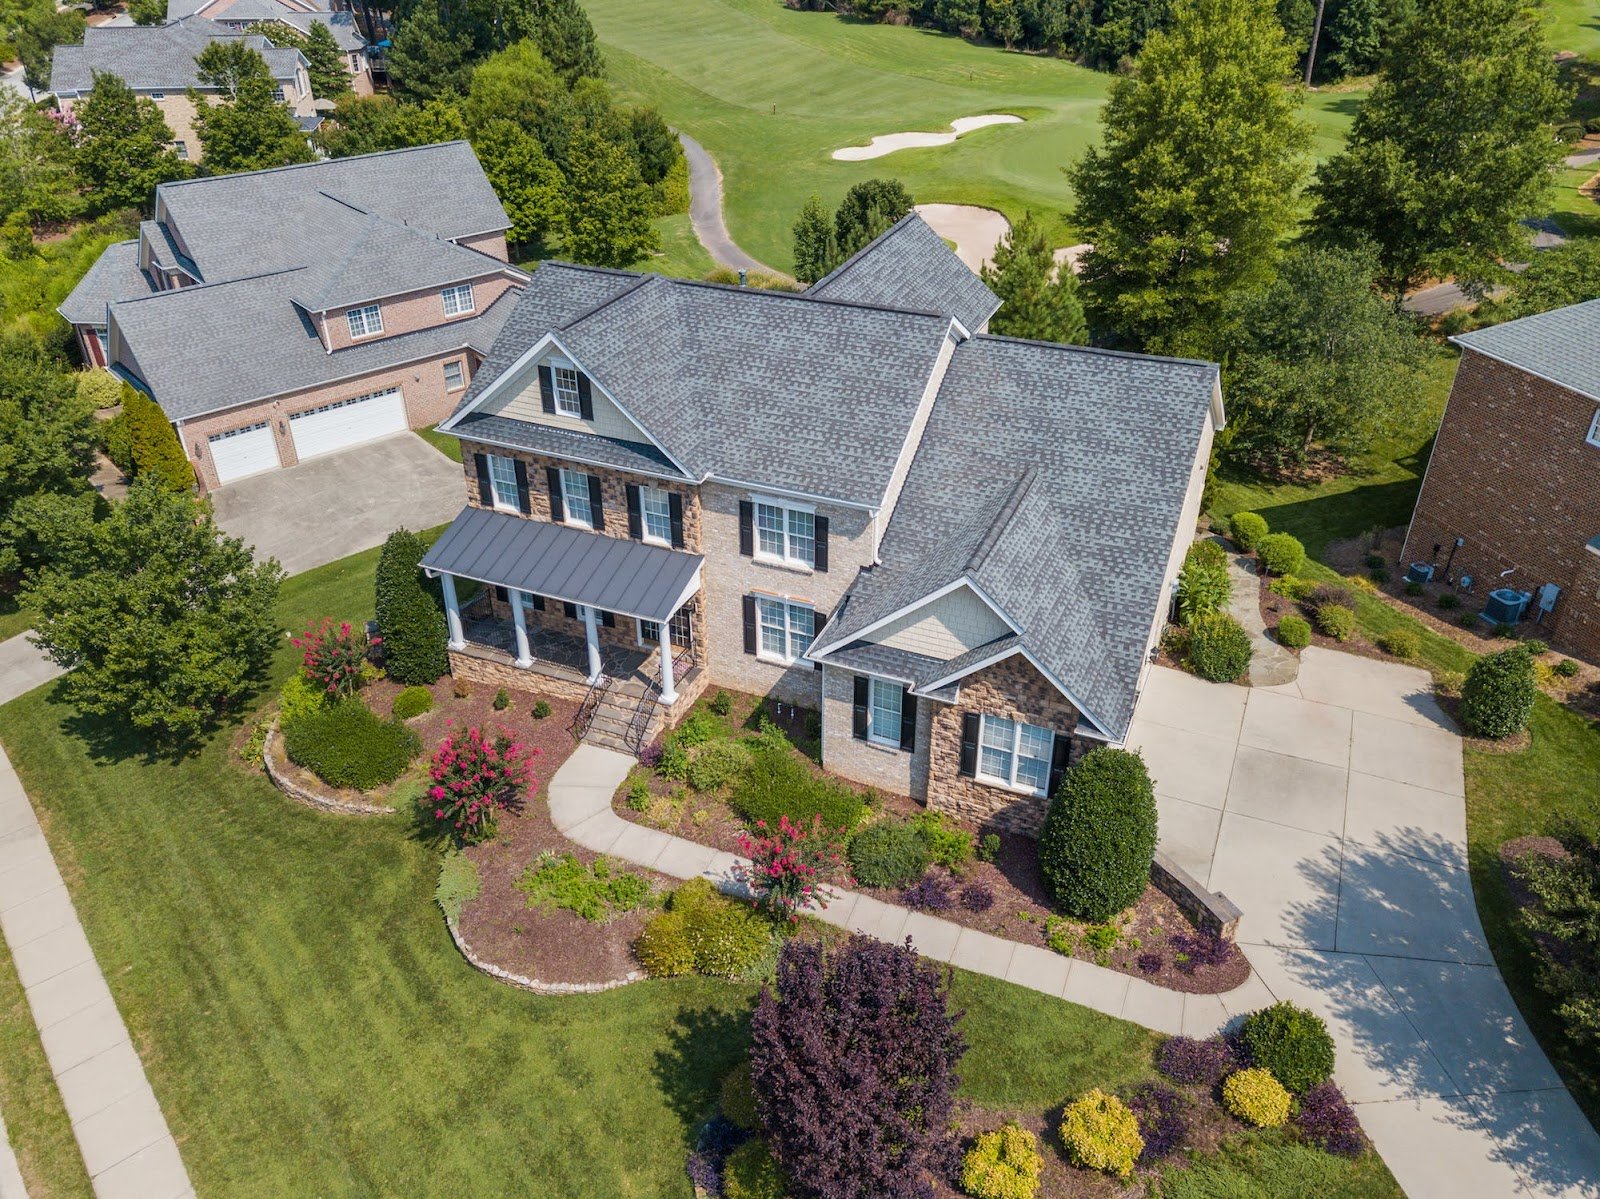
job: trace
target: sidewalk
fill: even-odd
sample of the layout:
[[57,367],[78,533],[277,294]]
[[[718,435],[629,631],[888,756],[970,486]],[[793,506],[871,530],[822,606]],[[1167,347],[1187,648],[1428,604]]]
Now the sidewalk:
[[0,642],[0,703],[6,702],[58,677],[64,672],[30,641],[27,633],[22,633]]
[[[812,914],[826,923],[897,943],[910,936],[920,954],[1054,996],[1166,1033],[1204,1037],[1214,1034],[1235,1017],[1271,1003],[1274,997],[1254,973],[1242,986],[1223,995],[1187,995],[1087,962],[1068,958],[1042,947],[1023,945],[863,895],[836,889],[827,909]],[[624,820],[611,809],[612,797],[636,761],[630,757],[592,745],[580,745],[549,782],[551,820],[562,833],[585,848],[681,879],[705,876],[724,890],[742,890],[732,873],[739,857]]]
[[4,751],[0,748],[0,922],[98,1199],[186,1199],[195,1193],[122,1018],[89,945],[31,805]]
[[1253,560],[1242,554],[1230,543],[1218,537],[1214,538],[1227,552],[1227,570],[1232,587],[1228,611],[1251,636],[1252,651],[1248,675],[1251,687],[1264,687],[1292,683],[1298,675],[1299,664],[1296,656],[1269,636],[1260,610],[1259,597],[1259,578],[1254,570]]

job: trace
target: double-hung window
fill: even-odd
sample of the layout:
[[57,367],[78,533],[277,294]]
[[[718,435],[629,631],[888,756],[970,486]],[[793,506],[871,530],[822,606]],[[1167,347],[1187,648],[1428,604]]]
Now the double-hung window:
[[556,412],[560,415],[582,419],[582,406],[577,371],[574,367],[557,365],[552,367],[552,375]]
[[286,94],[283,87],[281,85],[273,87],[272,98],[279,103],[284,103],[286,100]]
[[639,486],[639,498],[642,534],[644,541],[668,546],[672,544],[671,509],[668,493],[661,489],[648,486]]
[[346,316],[350,334],[353,339],[380,334],[384,329],[379,305],[372,304],[348,310]]
[[445,288],[442,292],[443,311],[446,316],[455,316],[473,312],[475,307],[472,283],[467,283]]
[[567,523],[593,529],[594,518],[589,485],[590,476],[583,472],[562,468],[560,472],[563,504]]
[[754,519],[757,537],[756,552],[758,557],[810,568],[815,565],[815,517],[813,512],[757,500],[754,505]]
[[1600,447],[1600,410],[1597,410],[1591,422],[1586,439],[1588,444]]
[[900,684],[874,677],[869,679],[868,740],[873,743],[899,747],[902,739],[902,707],[905,693]]
[[807,605],[776,598],[756,597],[758,628],[758,656],[787,664],[800,657],[809,647],[815,635],[815,611]]
[[461,390],[465,384],[464,368],[462,360],[451,360],[444,364],[443,373],[447,388],[451,392]]
[[986,714],[982,716],[977,774],[981,780],[1042,795],[1047,788],[1054,736],[1050,730],[1018,721]]
[[487,455],[493,506],[498,509],[520,511],[519,491],[513,459],[497,455]]

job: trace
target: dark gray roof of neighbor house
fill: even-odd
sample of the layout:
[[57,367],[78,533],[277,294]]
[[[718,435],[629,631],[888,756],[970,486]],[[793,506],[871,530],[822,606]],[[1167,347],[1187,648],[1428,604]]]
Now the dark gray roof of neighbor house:
[[910,213],[851,258],[808,289],[809,296],[953,315],[970,333],[982,328],[1001,304],[997,296],[953,253],[917,213]]
[[61,316],[71,324],[106,324],[107,306],[117,300],[140,294],[150,294],[155,290],[139,266],[139,243],[136,239],[112,244],[103,252],[57,309]]
[[319,260],[311,259],[303,278],[304,290],[295,300],[312,313],[323,312],[415,290],[439,288],[507,269],[506,264],[493,257],[377,214],[364,214],[340,253]]
[[262,9],[277,9],[274,19],[284,22],[302,33],[308,33],[312,25],[320,24],[328,27],[340,49],[347,53],[363,49],[368,44],[355,23],[353,12],[301,12],[288,9],[274,0],[259,0]]
[[462,511],[422,559],[423,568],[660,623],[667,621],[704,560],[698,555],[470,506]]
[[648,444],[615,439],[549,425],[537,424],[496,415],[472,412],[453,425],[450,431],[459,437],[618,470],[681,477],[680,473],[657,448]]
[[189,17],[169,24],[149,26],[101,26],[88,28],[80,45],[58,45],[53,52],[50,90],[56,94],[89,92],[93,87],[92,72],[97,70],[117,75],[131,88],[142,91],[161,90],[180,92],[189,87],[201,87],[196,58],[212,42],[239,40],[262,54],[274,79],[292,79],[303,60],[297,50],[277,47],[259,34],[232,30],[202,17]]
[[184,420],[251,401],[338,381],[465,346],[486,353],[515,303],[515,294],[509,291],[476,316],[409,333],[368,341],[330,353],[325,351],[310,318],[292,302],[302,283],[303,269],[166,291],[114,305],[114,319],[134,361],[127,365],[172,420]]
[[[1087,716],[1115,739],[1126,734],[1149,631],[1166,598],[1161,587],[1217,379],[1215,364],[983,336],[957,346],[881,548],[882,564],[864,569],[811,652],[856,641],[863,629],[960,578],[970,578],[1021,631],[1015,647],[1025,649],[1079,701]],[[944,666],[944,673],[983,661],[1003,648],[997,641]]]
[[1463,347],[1480,352],[1600,402],[1600,298],[1457,335],[1450,339]]

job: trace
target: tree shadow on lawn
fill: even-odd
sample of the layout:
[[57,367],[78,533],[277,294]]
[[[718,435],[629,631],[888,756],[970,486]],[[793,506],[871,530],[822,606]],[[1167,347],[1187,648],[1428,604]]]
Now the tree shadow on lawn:
[[84,746],[92,762],[99,767],[135,761],[143,765],[174,765],[197,756],[219,739],[231,739],[249,719],[267,688],[263,680],[236,707],[220,714],[210,726],[194,735],[162,740],[136,729],[122,716],[101,716],[83,712],[68,697],[67,678],[63,676],[50,685],[44,701],[59,715],[61,729]]
[[[1255,510],[1266,519],[1274,532],[1288,532],[1302,541],[1311,557],[1320,558],[1328,541],[1358,536],[1374,528],[1390,528],[1409,523],[1421,482],[1421,471],[1427,460],[1425,452],[1401,460],[1401,464],[1416,471],[1413,477],[1386,483],[1352,486],[1349,490],[1326,493],[1283,503],[1261,503]],[[1242,471],[1223,473],[1224,481],[1259,486],[1260,481]]]
[[721,1083],[726,1074],[747,1058],[750,1035],[750,1011],[731,1012],[710,1008],[683,1010],[666,1032],[666,1046],[657,1053],[652,1072],[665,1099],[689,1131],[691,1144],[699,1124],[710,1117],[716,1109]]

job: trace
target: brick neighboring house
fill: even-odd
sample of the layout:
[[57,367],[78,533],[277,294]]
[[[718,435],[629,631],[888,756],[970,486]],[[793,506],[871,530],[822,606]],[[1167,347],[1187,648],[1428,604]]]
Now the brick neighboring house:
[[437,422],[451,414],[510,313],[528,277],[508,265],[505,234],[510,222],[467,143],[450,143],[287,167],[162,184],[156,191],[154,219],[142,223],[138,239],[111,245],[57,310],[74,328],[86,361],[107,367],[151,395],[171,419],[204,491],[246,476]]
[[634,752],[711,686],[727,686],[819,711],[826,768],[970,817],[1034,831],[1054,781],[1090,745],[1123,742],[1197,516],[1213,432],[1224,419],[1215,365],[981,335],[999,302],[914,214],[799,296],[554,263],[540,265],[448,429],[462,440],[468,505],[423,561],[444,582],[453,673],[497,685],[535,685],[586,700],[590,738]]
[[1533,595],[1524,617],[1540,623],[1540,636],[1588,660],[1600,663],[1600,299],[1452,337],[1463,353],[1405,541],[1403,561],[1433,563],[1437,580],[1459,586],[1465,576],[1471,579],[1470,603],[1482,604],[1491,590],[1504,587]]
[[176,22],[196,15],[233,30],[259,32],[271,38],[273,24],[287,27],[302,35],[309,33],[313,23],[328,27],[343,55],[353,90],[357,95],[373,94],[369,43],[348,6],[342,8],[325,0],[167,0],[167,22]]
[[82,44],[56,46],[53,52],[50,88],[61,111],[69,114],[93,91],[93,71],[118,75],[137,95],[154,101],[172,132],[178,157],[197,162],[203,154],[193,124],[195,109],[187,94],[190,87],[206,98],[221,94],[200,82],[196,59],[212,42],[240,40],[263,55],[282,101],[309,133],[319,124],[304,56],[298,50],[278,47],[259,33],[248,33],[197,16],[166,24],[151,26],[99,26],[86,29]]

